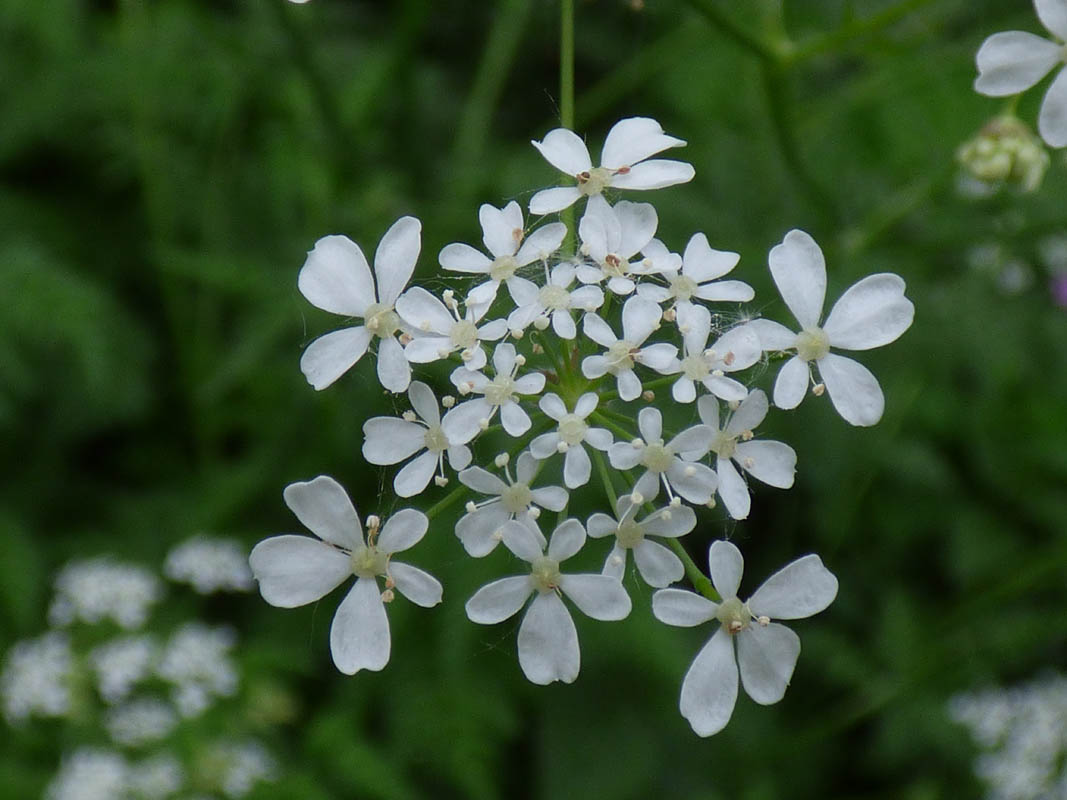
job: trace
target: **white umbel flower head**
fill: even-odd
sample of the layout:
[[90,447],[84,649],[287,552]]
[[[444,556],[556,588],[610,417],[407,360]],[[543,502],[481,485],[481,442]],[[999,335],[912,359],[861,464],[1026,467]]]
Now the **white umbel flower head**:
[[518,634],[518,659],[524,674],[532,683],[544,685],[558,680],[569,684],[577,678],[580,668],[580,652],[576,629],[570,613],[561,598],[565,596],[586,615],[601,621],[621,620],[630,614],[631,601],[619,579],[605,575],[581,574],[562,574],[559,564],[576,554],[584,544],[586,535],[581,523],[572,518],[561,523],[552,534],[545,552],[542,536],[538,537],[528,526],[513,521],[504,527],[504,538],[509,549],[531,565],[529,574],[503,578],[481,587],[466,603],[467,616],[477,624],[496,624],[512,617],[522,609],[531,595],[535,597],[524,615]]
[[396,310],[402,320],[410,326],[414,338],[405,346],[404,354],[411,363],[428,363],[447,358],[458,350],[465,365],[474,370],[483,368],[488,360],[481,342],[498,340],[508,332],[507,322],[501,319],[490,321],[479,327],[479,323],[489,309],[489,303],[475,305],[468,301],[461,317],[458,310],[458,302],[452,299],[450,307],[422,287],[415,286],[409,289],[397,300]]
[[607,349],[604,354],[589,356],[583,359],[581,367],[583,375],[592,380],[607,374],[615,375],[619,396],[623,400],[630,401],[640,396],[642,389],[641,382],[634,370],[634,365],[641,364],[662,373],[669,368],[677,353],[677,347],[668,343],[656,343],[641,347],[659,325],[663,313],[657,304],[639,297],[630,297],[624,305],[622,312],[623,338],[618,338],[608,324],[596,314],[586,314],[583,325],[584,331],[589,338]]
[[92,650],[89,655],[89,660],[97,676],[98,691],[105,702],[109,704],[119,702],[127,698],[135,686],[149,676],[158,654],[158,645],[153,637],[146,635],[120,637],[103,643]]
[[622,579],[626,569],[627,553],[632,551],[637,569],[646,583],[657,588],[662,588],[680,580],[684,575],[684,565],[672,551],[648,537],[676,538],[689,533],[696,526],[696,514],[687,506],[663,508],[646,515],[641,521],[636,519],[639,503],[635,503],[632,495],[623,495],[618,498],[615,518],[603,513],[594,513],[587,521],[588,536],[599,538],[614,535],[615,544],[604,565],[603,574]]
[[326,236],[316,242],[298,276],[298,287],[306,299],[317,307],[329,312],[362,320],[363,324],[337,330],[319,337],[306,348],[300,360],[300,368],[310,384],[317,390],[325,389],[361,359],[374,338],[379,339],[377,371],[380,384],[392,393],[407,390],[410,379],[410,368],[397,335],[402,332],[402,323],[393,306],[411,277],[421,249],[421,223],[415,217],[405,216],[397,220],[382,237],[374,256],[374,278],[361,248],[345,236]]
[[731,517],[738,520],[746,518],[750,510],[750,499],[746,483],[735,465],[764,483],[779,488],[790,488],[794,483],[796,453],[789,445],[774,441],[752,441],[753,431],[764,419],[768,410],[768,399],[762,390],[754,390],[720,426],[718,400],[707,395],[698,402],[699,417],[715,434],[710,448],[717,458],[718,493]]
[[167,553],[163,573],[169,580],[190,584],[198,594],[209,594],[221,591],[248,592],[255,587],[247,562],[246,551],[236,540],[197,535],[181,543]]
[[239,671],[231,656],[231,652],[236,644],[236,635],[232,629],[225,627],[210,627],[198,622],[189,622],[174,632],[163,649],[155,673],[173,686],[172,699],[182,716],[188,718],[195,717],[207,710],[217,697],[230,697],[238,691]]
[[683,337],[683,359],[675,358],[664,372],[668,374],[681,374],[672,387],[672,396],[679,403],[691,403],[696,397],[696,383],[702,384],[708,391],[726,401],[741,401],[747,394],[747,388],[741,383],[726,376],[726,373],[747,369],[757,362],[762,354],[760,340],[755,330],[746,325],[738,326],[726,332],[708,349],[707,344],[711,329],[711,314],[705,307],[687,303],[677,308],[677,322]]
[[0,696],[2,700],[4,717],[11,724],[18,724],[31,716],[50,717],[64,717],[71,711],[72,701],[71,690],[74,684],[74,657],[66,632],[50,631],[40,637],[15,643],[6,655],[4,668],[0,676]]
[[558,423],[556,431],[543,434],[533,439],[530,445],[530,451],[536,458],[544,460],[558,453],[564,453],[564,482],[567,488],[573,489],[585,485],[591,476],[591,461],[582,443],[587,443],[598,450],[607,451],[613,441],[611,433],[607,429],[590,427],[585,421],[598,405],[598,399],[595,393],[585,393],[578,398],[573,412],[568,412],[565,403],[558,395],[550,393],[541,398],[539,406],[546,415]]
[[[670,301],[677,306],[691,304],[694,298],[710,302],[748,302],[754,298],[754,290],[746,283],[736,280],[716,280],[732,270],[741,257],[736,253],[712,249],[704,233],[697,233],[692,236],[682,256],[680,269],[654,269],[667,283],[667,287],[643,282],[637,289],[639,295],[659,303]],[[653,259],[656,264],[672,264],[661,256]],[[645,254],[650,254],[646,247]]]
[[[419,606],[431,607],[441,602],[442,588],[438,581],[423,570],[392,560],[393,554],[408,549],[422,539],[429,525],[424,513],[410,508],[397,511],[382,525],[378,517],[370,517],[366,538],[359,517],[344,489],[332,477],[320,476],[310,481],[291,484],[284,491],[285,502],[298,518],[318,539],[297,535],[276,536],[258,543],[250,555],[250,564],[265,600],[276,607],[293,608],[318,600],[354,575],[357,581],[338,608],[331,626],[330,641],[333,660],[339,671],[351,675],[362,669],[380,671],[389,660],[391,645],[385,602],[393,598],[392,587]],[[385,577],[386,591],[380,593],[377,577]]]
[[835,303],[824,323],[820,324],[826,289],[826,268],[822,251],[809,234],[793,229],[770,252],[769,260],[772,276],[785,302],[801,325],[801,332],[795,333],[779,323],[763,319],[750,322],[759,336],[763,350],[792,351],[796,354],[781,367],[775,383],[773,397],[776,406],[786,409],[796,408],[804,398],[811,379],[811,366],[816,364],[822,382],[836,410],[850,424],[864,427],[876,424],[884,412],[884,396],[876,377],[858,362],[831,352],[831,347],[849,350],[869,350],[893,342],[911,326],[915,306],[904,296],[905,282],[898,276],[889,272],[871,275],[852,285]]
[[530,486],[538,470],[538,460],[528,451],[524,451],[517,459],[514,479],[507,464],[503,465],[507,482],[480,467],[471,467],[459,473],[459,480],[468,487],[491,498],[478,503],[468,502],[466,514],[457,522],[456,533],[468,553],[474,557],[482,557],[492,551],[503,538],[503,528],[508,521],[516,520],[526,525],[540,538],[541,534],[534,522],[542,509],[559,512],[567,505],[568,493],[562,487],[550,486],[534,489]]
[[466,468],[472,459],[470,449],[463,444],[457,444],[449,434],[452,424],[449,411],[442,422],[436,397],[428,385],[414,380],[409,387],[408,394],[414,412],[401,418],[387,417],[375,417],[365,422],[363,428],[365,439],[362,450],[364,458],[370,463],[380,465],[396,464],[420,453],[398,472],[394,480],[394,488],[398,496],[407,498],[417,495],[426,488],[435,472],[439,471],[438,482],[441,486],[447,483],[444,473],[444,460],[446,453],[451,467],[457,471]]
[[500,210],[489,204],[483,204],[478,211],[483,233],[483,242],[492,259],[467,244],[453,243],[445,246],[439,254],[439,263],[446,269],[463,273],[484,275],[490,279],[476,287],[469,293],[468,302],[475,304],[490,304],[496,296],[500,283],[505,282],[516,304],[520,303],[519,294],[522,290],[537,289],[534,284],[516,274],[518,270],[538,260],[545,261],[560,248],[568,230],[563,223],[552,223],[539,228],[525,238],[523,215],[518,203],[513,201]]
[[122,755],[114,751],[88,747],[80,747],[64,759],[58,772],[45,789],[44,800],[112,800],[127,796],[130,767]]
[[[996,97],[1015,95],[1031,88],[1053,69],[1067,61],[1067,0],[1034,0],[1035,9],[1041,22],[1059,41],[1052,41],[1028,32],[1012,31],[993,34],[984,41],[977,54],[976,61],[979,74],[975,82],[975,90],[984,95]],[[1039,132],[1048,145],[1055,148],[1067,146],[1067,69],[1061,69],[1047,90],[1040,109],[1038,123]]]
[[581,286],[573,290],[568,289],[575,279],[575,266],[570,263],[562,263],[555,266],[549,274],[545,285],[539,288],[532,283],[519,288],[513,293],[518,307],[508,316],[507,324],[513,330],[525,330],[532,322],[539,327],[538,321],[543,319],[550,320],[555,333],[562,339],[573,340],[577,333],[572,310],[591,312],[600,308],[604,301],[603,291],[597,286]]
[[495,374],[491,380],[482,372],[461,367],[452,372],[451,379],[461,394],[477,394],[481,396],[458,405],[449,412],[450,422],[448,428],[450,438],[455,435],[454,441],[465,443],[487,427],[499,409],[503,429],[513,437],[520,437],[531,427],[532,421],[519,403],[518,395],[537,395],[543,390],[546,378],[540,371],[518,377],[518,369],[525,364],[525,356],[518,355],[513,344],[505,343],[495,347],[492,360]]
[[577,181],[578,185],[554,188],[537,192],[530,201],[530,213],[541,215],[557,212],[570,206],[582,196],[594,197],[607,188],[649,190],[689,182],[695,174],[692,166],[687,163],[650,157],[664,150],[685,145],[685,141],[666,135],[658,122],[648,118],[634,117],[618,121],[608,133],[601,156],[601,166],[594,168],[586,144],[573,132],[562,127],[549,132],[542,141],[531,142],[548,162]]
[[55,580],[55,596],[48,612],[49,621],[52,625],[65,626],[77,621],[95,624],[109,618],[126,630],[138,629],[146,622],[153,606],[162,598],[163,585],[154,573],[138,565],[119,562],[105,556],[71,562],[64,566]]
[[662,414],[657,408],[643,408],[638,415],[638,426],[643,438],[627,442],[616,442],[609,450],[609,460],[616,469],[627,470],[642,465],[647,469],[632,490],[646,502],[657,497],[661,480],[672,500],[675,493],[692,503],[707,504],[717,488],[717,477],[708,465],[694,462],[706,454],[711,446],[713,432],[707,425],[696,425],[682,431],[667,443],[662,440]]
[[[699,736],[710,736],[725,727],[732,714],[738,691],[738,661],[741,682],[750,698],[766,706],[782,700],[800,652],[800,640],[792,630],[771,620],[793,620],[809,617],[827,608],[837,595],[838,581],[816,554],[807,555],[787,565],[762,584],[746,603],[737,598],[743,568],[743,559],[739,550],[727,541],[715,541],[708,552],[711,579],[722,600],[718,604],[690,591],[664,588],[653,595],[653,613],[662,623],[689,628],[717,618],[722,625],[694,660],[683,681],[679,709]],[[738,643],[735,661],[734,639]]]
[[619,295],[631,294],[636,286],[632,276],[650,273],[653,266],[651,258],[630,262],[638,252],[650,245],[659,222],[656,212],[652,204],[621,201],[612,208],[602,196],[590,197],[586,211],[579,224],[582,254],[590,259],[594,264],[581,264],[576,271],[580,281],[590,284],[607,280],[608,289]]

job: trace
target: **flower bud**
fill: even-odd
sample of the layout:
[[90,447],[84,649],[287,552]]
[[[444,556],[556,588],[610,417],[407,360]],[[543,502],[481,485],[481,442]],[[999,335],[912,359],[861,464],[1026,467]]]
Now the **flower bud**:
[[996,189],[1001,185],[1009,185],[1023,192],[1032,192],[1038,188],[1050,163],[1050,157],[1041,139],[1031,131],[1027,125],[1011,114],[990,120],[975,137],[961,145],[957,152],[957,160],[970,176],[986,184],[994,184]]

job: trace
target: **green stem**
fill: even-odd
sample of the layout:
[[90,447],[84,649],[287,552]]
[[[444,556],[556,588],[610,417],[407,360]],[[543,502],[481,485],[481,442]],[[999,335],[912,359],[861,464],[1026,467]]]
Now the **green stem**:
[[432,520],[441,513],[457,502],[461,497],[470,490],[465,486],[461,485],[455,488],[444,497],[428,509],[425,513],[428,519]]
[[632,434],[619,426],[599,410],[592,412],[590,418],[602,425],[609,428],[617,435],[622,437],[623,441],[629,441],[633,438]]
[[[644,390],[652,390],[673,384],[679,378],[675,375],[671,375],[642,383]],[[614,390],[598,394],[602,403],[619,398],[617,390]]]
[[590,448],[591,453],[606,494],[611,504],[611,508],[613,512],[617,509],[618,496],[614,489],[603,453],[595,448]]
[[751,31],[737,22],[733,17],[722,10],[714,0],[687,0],[688,4],[736,43],[766,62],[776,64],[783,62],[792,51],[792,44],[787,41],[771,41]]
[[696,590],[706,598],[715,602],[721,602],[721,598],[708,577],[704,575],[677,538],[665,538],[664,540],[683,563],[687,575]]

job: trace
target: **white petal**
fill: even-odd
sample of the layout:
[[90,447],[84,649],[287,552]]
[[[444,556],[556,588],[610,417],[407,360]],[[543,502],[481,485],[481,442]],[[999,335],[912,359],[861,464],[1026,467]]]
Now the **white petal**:
[[831,310],[823,328],[834,347],[852,350],[866,350],[887,344],[897,339],[911,325],[914,314],[914,305],[904,296],[905,282],[898,276],[887,272],[866,277],[852,286],[840,297]]
[[810,371],[808,363],[798,357],[794,356],[782,366],[776,379],[773,394],[774,402],[777,407],[788,410],[795,408],[800,404],[807,392],[810,376]]
[[431,363],[446,357],[455,349],[448,337],[438,336],[419,336],[407,344],[404,349],[405,358],[411,363],[420,364]]
[[369,304],[375,302],[375,293],[369,266],[359,246],[345,236],[333,235],[319,239],[309,254],[298,276],[298,287],[307,300],[317,307],[330,312],[347,316],[362,316]]
[[1062,40],[1067,40],[1067,0],[1034,0],[1035,9],[1040,20],[1047,29]]
[[787,627],[774,623],[764,626],[752,625],[737,636],[738,658],[742,682],[748,695],[756,702],[766,706],[781,700],[794,670],[800,650],[799,637]]
[[514,554],[527,562],[532,563],[543,556],[546,543],[538,525],[525,514],[520,517],[509,521],[501,527],[501,532],[503,541],[507,548]]
[[571,294],[571,304],[573,308],[579,308],[588,312],[599,308],[603,305],[604,299],[604,292],[597,286],[583,286],[574,290]]
[[562,575],[559,588],[583,613],[592,618],[602,621],[615,621],[623,619],[630,613],[632,606],[630,598],[619,580],[607,575],[582,574],[578,575]]
[[539,293],[539,289],[537,285],[526,279],[516,275],[512,275],[507,281],[508,291],[516,305],[526,305],[537,302]]
[[635,561],[639,571],[646,582],[651,586],[658,588],[665,587],[682,579],[685,573],[683,564],[673,552],[659,544],[646,539],[637,544],[633,549]]
[[306,536],[284,535],[269,538],[260,542],[253,549],[248,562],[265,601],[274,606],[284,608],[294,608],[320,599],[352,575],[352,568],[349,556],[325,543]]
[[374,268],[377,281],[379,302],[389,306],[394,304],[411,277],[421,248],[421,222],[413,217],[405,216],[400,218],[390,227],[382,238],[376,251],[374,261]]
[[420,511],[408,508],[400,510],[390,516],[383,527],[378,542],[379,548],[386,553],[394,553],[403,551],[411,547],[422,539],[428,529],[429,519]]
[[779,323],[765,319],[757,319],[746,323],[745,327],[749,328],[755,332],[760,341],[762,349],[766,351],[780,351],[794,347],[796,342],[797,334]]
[[645,442],[652,443],[659,441],[662,437],[662,415],[658,408],[651,407],[647,407],[640,410],[638,414],[638,428]]
[[480,588],[467,602],[465,607],[468,618],[473,622],[480,624],[496,624],[511,617],[520,610],[533,590],[529,576],[523,575],[499,579]]
[[283,493],[284,502],[304,525],[319,538],[350,550],[363,543],[363,534],[359,518],[344,488],[331,476],[321,475],[308,482],[296,482],[287,486]]
[[545,374],[538,372],[524,375],[516,379],[514,385],[515,391],[520,394],[527,395],[539,394],[543,389],[546,382]]
[[540,466],[537,458],[532,453],[526,452],[521,452],[516,461],[516,477],[519,482],[529,485],[539,470]]
[[773,279],[783,299],[801,325],[806,328],[817,326],[822,310],[826,286],[826,273],[824,257],[817,243],[806,232],[794,229],[785,236],[782,242],[770,250],[769,263]]
[[585,530],[579,521],[575,519],[567,519],[557,527],[550,537],[547,556],[558,562],[562,562],[576,554],[584,544],[586,536]]
[[703,380],[703,385],[713,394],[717,397],[727,402],[737,402],[742,400],[749,393],[745,385],[733,379],[722,376],[710,375]]
[[608,515],[601,512],[596,512],[590,516],[587,522],[587,532],[590,537],[598,538],[602,538],[609,535],[614,535],[618,528],[618,522]]
[[708,283],[698,287],[694,294],[697,298],[711,302],[749,302],[755,297],[755,290],[749,285],[741,281],[730,280],[728,281],[719,281]]
[[564,468],[563,472],[565,487],[572,489],[586,485],[591,477],[591,461],[588,454],[581,444],[569,446],[564,458]]
[[483,232],[483,243],[494,257],[514,256],[524,235],[524,224],[521,210],[517,203],[513,201],[502,209],[498,209],[487,203],[482,205],[479,210],[479,219]]
[[[636,346],[640,346],[658,326],[662,316],[662,311],[658,305],[639,296],[635,296],[627,300],[623,307],[622,316],[624,335],[625,340]],[[588,324],[586,328],[588,334]]]
[[993,34],[984,41],[975,57],[979,74],[974,85],[975,91],[988,96],[1006,96],[1020,93],[1031,87],[1044,77],[1060,58],[1059,47],[1054,43],[1034,34],[1018,31],[1011,31]]
[[719,415],[719,402],[715,397],[709,396],[705,396],[700,398],[697,404],[698,414],[701,422],[714,432],[720,430]]
[[493,358],[493,362],[494,368],[497,374],[510,374],[515,366],[516,358],[516,348],[510,343],[505,343],[497,346],[494,351]]
[[746,369],[756,363],[762,355],[762,348],[760,339],[756,331],[746,325],[739,325],[725,332],[712,346],[716,354],[716,366],[726,372],[730,372]]
[[643,348],[635,355],[634,360],[662,374],[669,372],[672,364],[676,362],[677,349],[675,345],[667,343],[654,343]]
[[439,263],[446,269],[453,271],[468,273],[484,274],[488,273],[492,263],[486,256],[469,245],[461,243],[452,243],[444,247],[439,254]]
[[548,162],[567,175],[575,176],[579,173],[590,170],[592,165],[588,150],[582,139],[573,132],[564,128],[558,128],[549,132],[540,142],[536,141],[531,142]]
[[660,478],[658,473],[655,473],[650,470],[646,470],[641,476],[633,487],[631,492],[642,496],[646,502],[652,502],[658,495],[660,487]]
[[497,501],[465,515],[457,522],[455,532],[469,555],[476,558],[484,557],[502,541],[494,536],[497,531],[502,529],[511,516]]
[[523,244],[516,255],[516,263],[521,267],[538,260],[546,260],[559,249],[567,232],[567,227],[562,223],[553,223],[543,226],[533,231]]
[[555,333],[561,338],[569,341],[575,339],[577,331],[574,321],[569,311],[558,309],[551,314],[552,326]]
[[528,415],[517,403],[509,402],[502,406],[500,410],[502,427],[511,437],[519,437],[526,433],[530,428],[532,423]]
[[649,244],[655,234],[658,223],[658,217],[654,207],[648,203],[635,203],[627,201],[620,201],[614,207],[614,211],[619,221],[621,232],[621,240],[616,255],[628,259]]
[[560,211],[573,205],[582,195],[576,187],[568,186],[547,189],[536,192],[531,199],[528,206],[531,214],[543,216],[552,213]]
[[767,616],[773,619],[788,620],[806,618],[822,611],[832,603],[838,593],[838,580],[825,566],[818,555],[810,554],[788,564],[765,581],[749,599],[748,604],[753,614]]
[[700,284],[722,276],[731,271],[738,263],[740,256],[736,253],[716,250],[711,247],[704,233],[696,233],[690,239],[683,254],[683,274]]
[[590,428],[586,431],[585,442],[597,449],[602,451],[606,451],[613,445],[613,436],[609,430],[601,428]]
[[722,626],[698,654],[684,678],[679,705],[681,713],[689,722],[695,732],[701,736],[710,736],[723,729],[729,721],[736,702],[738,687],[738,674],[731,635]]
[[677,321],[679,329],[683,331],[683,342],[687,353],[694,354],[701,352],[705,349],[711,328],[711,315],[709,310],[703,306],[690,303],[678,305],[677,312]]
[[344,674],[353,675],[361,669],[380,671],[389,661],[391,643],[388,621],[375,578],[360,578],[338,608],[331,625],[330,638],[331,651],[335,665]]
[[399,463],[425,447],[426,428],[420,424],[393,417],[374,417],[365,422],[363,428],[365,439],[362,449],[363,457],[371,464],[386,465]]
[[654,159],[635,164],[626,174],[617,174],[612,177],[610,184],[614,188],[638,190],[649,190],[663,188],[688,182],[693,179],[695,172],[691,164],[674,160]]
[[472,457],[470,449],[464,445],[451,445],[447,451],[449,463],[452,468],[457,471],[463,470],[470,464]]
[[402,346],[395,338],[389,337],[380,340],[378,352],[377,371],[379,381],[384,388],[394,393],[405,392],[410,384],[411,370]]
[[613,169],[632,165],[666,149],[685,145],[686,141],[666,135],[658,122],[654,119],[639,117],[634,117],[621,120],[613,125],[606,138],[601,157],[601,166]]
[[462,471],[459,475],[459,481],[475,491],[489,495],[500,495],[509,487],[503,480],[480,467],[472,467]]
[[560,511],[566,506],[568,498],[568,493],[561,487],[555,487],[550,486],[532,490],[532,497],[534,504],[551,511]]
[[725,540],[717,540],[709,547],[709,567],[713,584],[715,588],[724,600],[736,596],[743,572],[744,562],[742,555],[736,546]]
[[558,451],[557,449],[560,439],[558,432],[551,432],[535,437],[530,443],[529,447],[530,451],[536,458],[544,460],[554,456]]
[[682,536],[692,531],[696,524],[696,515],[692,508],[685,505],[662,510],[644,519],[641,524],[647,535],[674,538]]
[[443,594],[443,588],[438,580],[421,569],[402,563],[393,561],[389,567],[389,574],[393,578],[397,590],[410,601],[422,607],[433,607],[441,602]]
[[524,616],[518,635],[518,654],[520,665],[528,680],[536,684],[545,685],[558,680],[569,684],[576,679],[580,669],[580,653],[576,630],[572,618],[560,598],[553,591],[537,595]]
[[681,627],[694,627],[715,618],[718,608],[717,604],[691,591],[678,589],[664,589],[653,594],[652,610],[655,617],[666,624]]
[[758,427],[768,413],[769,405],[766,394],[761,390],[757,389],[750,392],[731,416],[724,430],[728,436],[737,436],[746,431],[751,431]]
[[415,380],[409,387],[408,395],[413,408],[418,416],[427,423],[431,425],[440,423],[439,407],[435,396],[431,388],[426,384]]
[[616,377],[617,387],[619,398],[625,401],[631,401],[637,398],[641,394],[642,390],[641,382],[632,369],[627,369],[617,373]]
[[672,386],[672,396],[675,401],[679,403],[692,403],[696,397],[696,390],[694,381],[684,376],[676,381]]
[[449,336],[456,321],[442,301],[422,287],[416,286],[410,288],[398,298],[395,309],[398,315],[414,329],[424,332],[431,332],[444,336]]
[[842,417],[852,425],[861,426],[870,426],[879,422],[884,410],[884,396],[876,378],[866,367],[851,359],[830,353],[817,362],[820,376],[835,408]]
[[680,432],[668,443],[670,448],[677,453],[685,453],[687,458],[694,459],[701,457],[708,452],[714,439],[715,433],[711,428],[705,425],[695,425]]
[[638,296],[653,302],[662,303],[668,300],[672,297],[670,290],[665,287],[648,283],[641,283],[636,289]]
[[732,519],[739,520],[747,518],[751,507],[751,500],[746,483],[730,460],[719,457],[717,461],[718,493]]
[[[404,466],[396,475],[394,479],[394,489],[399,497],[407,498],[416,496],[426,489],[434,473],[439,462],[438,455],[432,452],[426,451]],[[458,468],[454,463],[453,468]]]
[[602,569],[602,574],[620,582],[623,578],[626,570],[627,550],[621,547],[617,543],[610,552],[606,560]]
[[1051,147],[1058,148],[1067,146],[1067,68],[1061,70],[1047,90],[1040,110],[1038,127],[1042,137]]
[[583,323],[583,329],[585,334],[596,343],[604,347],[609,347],[616,342],[618,338],[607,323],[595,313],[587,313],[584,318]]
[[371,334],[363,325],[334,331],[317,338],[304,351],[300,360],[300,368],[309,384],[319,391],[328,387],[357,362],[365,353],[371,339]]
[[716,474],[710,467],[701,463],[692,463],[675,460],[666,474],[672,489],[685,500],[695,504],[704,504],[708,502],[715,491],[718,483]]
[[481,430],[480,425],[481,421],[490,417],[492,409],[484,398],[478,397],[455,406],[446,413],[442,421],[442,428],[450,442],[458,444],[465,444],[475,437]]
[[796,459],[796,453],[789,445],[775,441],[752,441],[738,443],[734,457],[750,475],[764,483],[779,488],[790,488],[794,482]]
[[554,393],[548,393],[541,397],[538,404],[541,410],[549,417],[554,420],[558,421],[564,417],[567,413],[566,406],[560,397]]
[[614,468],[622,470],[626,470],[634,468],[641,460],[644,451],[644,447],[635,447],[629,442],[617,442],[608,449],[609,461]]

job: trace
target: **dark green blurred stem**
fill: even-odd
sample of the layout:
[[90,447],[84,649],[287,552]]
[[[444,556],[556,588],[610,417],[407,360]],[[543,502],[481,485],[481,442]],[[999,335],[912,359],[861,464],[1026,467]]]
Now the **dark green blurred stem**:
[[787,61],[794,63],[825,54],[839,51],[856,40],[878,32],[924,6],[930,4],[933,0],[902,0],[902,1],[864,19],[852,20],[835,30],[813,37],[799,45],[785,57]]
[[[560,0],[560,118],[562,127],[573,130],[575,123],[575,37],[574,0]],[[568,230],[561,251],[566,255],[576,255],[575,209],[572,205],[562,211],[561,218]]]
[[688,4],[729,38],[761,59],[770,63],[778,63],[787,57],[792,47],[787,40],[775,42],[755,33],[739,23],[729,14],[722,10],[715,0],[687,0]]

